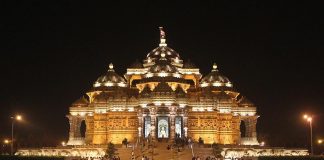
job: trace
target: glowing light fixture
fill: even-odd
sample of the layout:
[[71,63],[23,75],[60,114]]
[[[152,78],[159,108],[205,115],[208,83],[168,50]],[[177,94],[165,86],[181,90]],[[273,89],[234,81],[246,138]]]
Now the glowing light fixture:
[[158,73],[158,76],[162,77],[166,77],[168,74],[169,73],[161,72],[163,73]]
[[5,139],[4,142],[4,144],[9,144],[11,142],[7,139]]
[[21,115],[17,115],[16,118],[16,120],[21,121],[22,120],[22,116]]

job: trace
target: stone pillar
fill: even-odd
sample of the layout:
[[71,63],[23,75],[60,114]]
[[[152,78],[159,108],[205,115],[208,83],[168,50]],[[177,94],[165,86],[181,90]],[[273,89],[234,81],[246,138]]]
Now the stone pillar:
[[172,142],[175,138],[175,132],[176,134],[175,129],[175,122],[176,110],[176,106],[171,106],[169,107],[170,113],[170,139]]
[[141,138],[142,136],[142,127],[138,127],[138,137]]
[[65,116],[69,119],[69,141],[73,139],[75,136],[75,128],[74,117],[70,115]]
[[157,135],[156,134],[156,108],[157,107],[153,106],[149,108],[150,112],[151,120],[151,124],[150,133],[151,137],[153,140],[156,139]]
[[138,132],[139,130],[138,134],[138,138],[141,139],[142,135],[142,128],[144,128],[143,119],[142,109],[139,109],[138,112],[137,117],[138,115]]
[[75,138],[82,138],[81,133],[81,124],[82,120],[78,117],[74,117],[75,119],[75,129],[74,134],[75,132]]
[[176,134],[175,129],[175,115],[170,113],[170,139],[172,142],[175,138],[175,132]]
[[184,127],[184,136],[187,137],[188,137],[188,128],[186,127]]
[[254,116],[252,117],[248,117],[245,121],[244,119],[246,130],[245,137],[256,138],[257,136],[256,129],[256,125],[258,116]]
[[183,122],[184,132],[184,136],[187,137],[188,137],[188,116],[186,110],[183,117]]

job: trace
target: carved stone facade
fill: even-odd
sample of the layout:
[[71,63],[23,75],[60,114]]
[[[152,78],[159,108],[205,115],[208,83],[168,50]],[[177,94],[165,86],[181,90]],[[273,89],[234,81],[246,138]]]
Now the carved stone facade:
[[[70,133],[68,145],[99,144],[105,144],[112,142],[119,145],[125,137],[128,141],[135,142],[146,138],[159,139],[168,139],[173,140],[176,136],[185,137],[189,137],[196,141],[200,138],[206,143],[257,145],[257,140],[256,125],[258,116],[255,105],[249,101],[233,88],[233,85],[228,78],[221,74],[218,69],[216,64],[213,65],[210,73],[204,76],[200,73],[199,68],[189,61],[184,62],[177,52],[167,46],[165,32],[161,31],[160,42],[159,46],[147,54],[146,58],[141,62],[136,62],[129,67],[123,78],[115,72],[112,64],[110,64],[107,73],[99,77],[95,82],[92,89],[86,93],[88,97],[82,97],[71,105],[68,117],[70,125]],[[85,121],[86,128],[85,137],[82,137],[80,131],[82,121]],[[244,121],[245,127],[245,134],[241,133],[240,126]]]

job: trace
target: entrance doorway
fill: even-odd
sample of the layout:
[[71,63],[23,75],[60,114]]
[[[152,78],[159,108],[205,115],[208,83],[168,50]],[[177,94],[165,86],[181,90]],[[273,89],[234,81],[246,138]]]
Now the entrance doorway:
[[168,117],[158,117],[158,125],[157,129],[158,135],[157,133],[158,137],[159,138],[169,138],[169,128]]
[[151,130],[151,117],[147,116],[148,117],[144,117],[144,137],[147,138],[148,138]]

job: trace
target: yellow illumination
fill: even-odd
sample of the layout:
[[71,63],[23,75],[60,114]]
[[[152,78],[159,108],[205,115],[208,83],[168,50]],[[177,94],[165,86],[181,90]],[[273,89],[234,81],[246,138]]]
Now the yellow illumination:
[[309,116],[307,119],[308,122],[311,122],[312,120],[311,116],[310,118]]
[[163,73],[158,73],[158,76],[163,77],[169,76],[168,75],[168,73],[162,72]]
[[322,138],[321,140],[320,138],[318,141],[318,144],[322,144],[323,142]]
[[5,139],[4,142],[5,144],[9,144],[10,141],[7,139]]
[[308,117],[309,116],[305,114],[303,117],[305,118],[303,119],[307,119]]
[[20,121],[21,119],[22,121],[22,116],[21,115],[17,115],[16,118],[16,120]]
[[148,77],[146,78],[153,77],[153,74],[152,73],[148,73],[144,76]]
[[219,82],[216,82],[211,85],[215,86],[222,86],[223,84]]
[[62,146],[66,146],[66,143],[63,141],[61,142]]
[[105,83],[104,85],[109,87],[115,85],[113,83],[109,82]]
[[176,64],[177,63],[179,63],[179,60],[177,56],[175,59]]
[[207,87],[208,85],[208,83],[203,83],[202,82],[201,87]]

